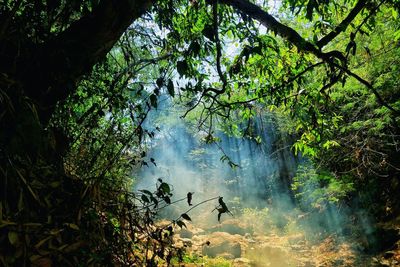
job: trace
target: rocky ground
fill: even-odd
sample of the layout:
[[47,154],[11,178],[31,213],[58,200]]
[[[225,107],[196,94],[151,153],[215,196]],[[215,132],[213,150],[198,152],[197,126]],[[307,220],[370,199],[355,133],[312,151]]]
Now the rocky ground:
[[[229,261],[231,266],[240,267],[251,266],[255,267],[268,266],[278,267],[297,266],[400,266],[400,246],[395,245],[384,253],[369,254],[363,253],[362,241],[338,236],[333,234],[321,237],[318,241],[312,240],[300,231],[278,231],[274,229],[266,230],[257,228],[254,223],[250,224],[240,219],[230,218],[212,227],[205,226],[201,227],[188,223],[186,228],[176,230],[175,241],[177,245],[184,248],[188,254],[200,258],[205,256],[213,258],[223,258]],[[207,266],[201,263],[184,264],[186,266]]]

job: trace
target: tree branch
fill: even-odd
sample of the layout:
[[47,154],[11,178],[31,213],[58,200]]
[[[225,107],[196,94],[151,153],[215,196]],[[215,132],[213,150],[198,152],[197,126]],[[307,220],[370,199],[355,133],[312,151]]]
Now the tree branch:
[[130,24],[144,14],[147,9],[151,6],[153,0],[102,0],[96,8],[88,15],[83,17],[74,23],[67,29],[51,40],[43,44],[34,51],[34,55],[27,60],[28,65],[22,67],[26,71],[19,71],[27,76],[22,77],[28,89],[28,95],[37,101],[42,108],[52,110],[57,102],[66,98],[72,91],[80,77],[90,71],[93,66],[104,58]]
[[[281,84],[272,88],[271,88],[274,92],[294,82],[299,78],[309,71],[325,63],[323,62],[319,62],[309,66],[299,73],[293,77],[288,79],[288,80]],[[228,107],[241,104],[248,104],[268,96],[271,94],[269,93],[264,93],[256,97],[245,100],[231,102],[229,103],[224,103],[218,102],[221,106]],[[288,97],[288,98],[293,97],[299,95],[297,94],[289,96]]]
[[12,18],[18,10],[18,9],[21,5],[22,4],[22,0],[17,0],[14,5],[10,12],[6,13],[5,19],[4,20],[0,19],[0,20],[2,23],[1,27],[0,28],[0,40],[4,38],[4,35],[10,22]]
[[[342,53],[336,50],[325,53],[321,51],[318,47],[303,38],[293,29],[279,22],[272,16],[258,6],[246,0],[221,0],[222,3],[226,4],[238,9],[257,21],[294,45],[301,51],[311,53],[326,62],[331,66],[335,66],[350,76],[351,76],[370,89],[377,99],[378,103],[387,108],[396,115],[400,115],[400,111],[394,108],[384,101],[380,95],[370,83],[351,71],[346,66],[346,59]],[[356,5],[356,6],[343,23],[343,25],[351,22],[352,17],[358,13],[357,9],[362,8],[363,0],[360,0]],[[320,45],[332,38],[333,39],[337,34],[332,33],[330,37],[325,39],[324,41],[320,40]],[[341,61],[342,65],[336,63],[332,58],[336,58]],[[379,7],[385,0],[384,0],[377,6]]]
[[377,102],[381,105],[387,108],[394,114],[398,116],[400,115],[400,111],[394,108],[390,105],[384,100],[376,89],[372,84],[356,74],[346,68],[343,67],[337,64],[333,63],[333,64],[344,72],[348,75],[354,78],[359,82],[365,86],[369,89],[370,89],[377,99]]
[[246,0],[221,0],[221,2],[225,4],[233,7],[241,11],[259,22],[266,27],[271,30],[276,34],[288,41],[297,47],[299,51],[310,53],[327,62],[330,62],[332,57],[338,58],[341,62],[345,63],[346,60],[342,53],[338,51],[331,51],[324,54],[318,47],[306,40],[298,33],[293,29],[283,24],[278,21],[271,15],[267,12],[262,9],[258,6]]
[[354,7],[343,21],[338,25],[328,34],[322,38],[317,42],[317,46],[321,49],[325,46],[337,36],[342,32],[346,30],[348,26],[353,20],[361,11],[366,5],[367,1],[365,0],[359,0]]
[[217,1],[213,3],[213,24],[215,39],[217,56],[216,54],[217,71],[220,78],[222,82],[223,83],[222,88],[217,94],[221,94],[225,92],[227,84],[227,81],[225,76],[222,71],[221,66],[221,58],[222,54],[221,52],[222,48],[221,47],[221,43],[219,37],[218,28],[219,24],[218,15],[218,1]]

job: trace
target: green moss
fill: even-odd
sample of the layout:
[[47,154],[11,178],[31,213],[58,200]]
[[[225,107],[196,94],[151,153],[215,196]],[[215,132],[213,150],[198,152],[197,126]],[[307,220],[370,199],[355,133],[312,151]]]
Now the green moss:
[[[182,264],[194,264],[192,265],[194,266],[198,266],[217,267],[228,267],[232,266],[232,262],[228,260],[221,257],[212,258],[205,256],[200,256],[196,254],[185,254],[182,259]],[[173,258],[171,262],[172,266],[176,266],[180,263],[179,262],[178,258]],[[187,266],[192,266],[190,265]]]

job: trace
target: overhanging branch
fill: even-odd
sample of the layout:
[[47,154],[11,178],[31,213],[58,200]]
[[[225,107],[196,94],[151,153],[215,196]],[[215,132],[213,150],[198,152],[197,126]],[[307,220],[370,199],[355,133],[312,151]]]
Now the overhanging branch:
[[283,24],[278,21],[271,15],[260,7],[246,0],[221,0],[221,3],[231,6],[239,10],[247,15],[253,19],[259,21],[263,25],[273,32],[291,43],[297,47],[299,51],[310,53],[327,62],[330,62],[332,57],[339,59],[343,63],[347,62],[342,53],[338,51],[333,51],[326,53],[322,52],[317,46],[306,40],[297,32],[293,29]]
[[321,48],[325,46],[337,36],[342,32],[346,30],[348,26],[361,11],[366,5],[368,1],[364,0],[359,0],[354,7],[343,21],[338,25],[328,34],[322,38],[317,42],[317,47]]
[[[349,70],[346,65],[346,59],[341,52],[336,50],[325,53],[320,50],[324,43],[327,43],[338,35],[340,32],[344,31],[347,26],[361,10],[365,6],[366,0],[360,0],[342,23],[331,34],[329,34],[324,38],[319,41],[319,45],[317,46],[309,42],[302,37],[293,29],[279,22],[267,12],[263,10],[258,6],[246,0],[219,0],[225,4],[231,6],[241,11],[257,21],[294,45],[301,51],[311,53],[313,54],[327,63],[331,66],[335,66],[348,75],[351,76],[370,89],[377,99],[378,103],[387,108],[394,114],[399,115],[400,111],[394,108],[384,101],[383,99],[373,86],[367,81]],[[333,58],[338,58],[341,62],[341,64],[337,64]],[[379,7],[385,0],[384,0],[377,6]]]
[[218,8],[218,1],[213,2],[213,27],[215,40],[216,46],[216,50],[217,56],[216,54],[217,71],[220,78],[223,84],[222,83],[222,88],[218,93],[218,94],[222,94],[226,91],[227,81],[225,76],[222,71],[221,66],[221,60],[222,52],[221,43],[219,37],[218,26],[219,28]]
[[102,60],[111,49],[131,23],[143,15],[152,4],[152,0],[102,0],[90,14],[83,17],[71,25],[70,27],[53,39],[38,47],[34,53],[37,59],[36,64],[32,64],[32,58],[29,58],[30,61],[24,72],[29,74],[24,78],[26,84],[33,84],[37,86],[27,86],[29,89],[28,94],[39,103],[42,108],[51,110],[59,100],[63,100],[70,94],[74,87],[75,82],[79,80],[83,75],[90,71],[94,64]]
[[376,89],[372,84],[353,72],[349,70],[348,69],[336,64],[334,64],[336,67],[340,69],[348,75],[354,78],[359,82],[371,90],[371,91],[375,96],[377,100],[377,101],[380,105],[385,107],[391,111],[391,112],[397,116],[399,116],[400,115],[400,111],[394,108],[385,101]]

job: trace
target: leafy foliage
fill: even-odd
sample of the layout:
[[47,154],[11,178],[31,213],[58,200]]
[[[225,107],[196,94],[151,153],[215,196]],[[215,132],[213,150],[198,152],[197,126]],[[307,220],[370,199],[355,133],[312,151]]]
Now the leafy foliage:
[[327,205],[341,201],[351,193],[354,192],[354,185],[350,176],[336,177],[331,173],[322,171],[318,172],[310,166],[302,165],[299,168],[293,180],[292,188],[296,193],[296,197],[304,207],[310,206],[322,210],[326,209]]

